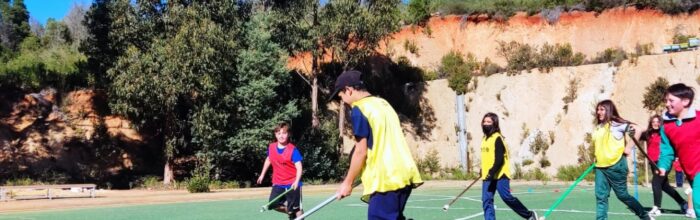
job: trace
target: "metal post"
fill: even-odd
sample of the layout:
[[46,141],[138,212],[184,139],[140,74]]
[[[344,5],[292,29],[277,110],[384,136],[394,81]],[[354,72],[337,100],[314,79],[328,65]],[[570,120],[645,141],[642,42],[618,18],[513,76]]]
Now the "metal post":
[[466,119],[464,105],[464,95],[456,95],[456,107],[458,124],[459,128],[458,133],[459,142],[460,158],[461,165],[463,174],[467,171],[467,159],[468,155],[467,150],[467,141],[465,136],[466,132],[465,119]]
[[634,183],[634,195],[637,200],[639,200],[638,185],[638,180],[637,182],[638,177],[637,172],[637,162],[636,149],[634,148],[632,149],[633,161],[633,171],[634,175],[633,179]]

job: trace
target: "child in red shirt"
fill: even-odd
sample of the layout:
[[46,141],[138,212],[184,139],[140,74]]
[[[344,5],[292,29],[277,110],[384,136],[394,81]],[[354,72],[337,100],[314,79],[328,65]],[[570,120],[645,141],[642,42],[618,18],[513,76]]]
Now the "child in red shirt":
[[289,140],[289,126],[285,123],[280,123],[274,130],[276,141],[269,144],[267,154],[262,171],[257,181],[258,184],[261,184],[266,172],[271,165],[273,169],[272,180],[273,185],[269,200],[276,198],[287,190],[291,189],[293,190],[284,196],[285,199],[280,199],[276,202],[271,204],[269,208],[273,208],[277,211],[287,213],[290,219],[294,219],[303,214],[301,203],[301,191],[302,157],[297,148]]

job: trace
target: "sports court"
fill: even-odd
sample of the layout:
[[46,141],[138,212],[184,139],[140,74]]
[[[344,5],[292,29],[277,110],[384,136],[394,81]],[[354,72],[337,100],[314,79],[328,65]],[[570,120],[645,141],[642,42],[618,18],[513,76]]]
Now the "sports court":
[[[129,219],[250,219],[260,220],[286,219],[285,215],[273,211],[259,212],[262,205],[266,203],[266,195],[261,194],[258,198],[221,200],[215,201],[179,202],[160,204],[113,205],[104,207],[84,208],[44,211],[20,212],[0,214],[0,220],[19,219],[25,220],[36,219],[104,219],[108,220]],[[453,183],[437,185],[427,184],[413,191],[405,212],[407,217],[415,219],[483,219],[480,200],[481,187],[479,182],[462,196],[446,213],[441,209],[469,183],[465,180]],[[537,182],[521,183],[513,183],[512,193],[522,201],[528,208],[536,210],[541,218],[548,209],[568,188],[568,184],[556,183],[544,184]],[[593,219],[595,215],[595,200],[592,183],[582,182],[552,213],[548,219],[584,220]],[[359,200],[360,189],[355,189],[352,196],[341,201],[335,201],[306,219],[366,219],[366,205]],[[609,216],[611,220],[636,219],[612,193],[610,200]],[[663,205],[664,214],[656,219],[687,219],[677,211],[677,206],[672,199],[664,194]],[[329,197],[334,192],[312,192],[304,194],[304,207],[308,210]],[[522,219],[496,197],[497,219]],[[651,188],[639,187],[640,202],[648,211],[652,202]],[[634,187],[629,186],[630,192],[633,196]],[[88,204],[91,199],[81,199]],[[40,201],[51,202],[47,200]]]

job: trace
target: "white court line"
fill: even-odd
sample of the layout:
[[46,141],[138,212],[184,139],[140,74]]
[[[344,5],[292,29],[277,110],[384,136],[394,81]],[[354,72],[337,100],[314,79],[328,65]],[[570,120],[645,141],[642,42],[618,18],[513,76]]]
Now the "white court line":
[[[585,211],[572,209],[566,210],[562,210],[556,209],[552,212],[569,213],[576,213],[593,214],[597,213],[594,211]],[[406,208],[419,209],[424,209],[441,210],[441,207],[436,207],[414,206],[406,206]],[[462,220],[471,219],[483,215],[483,212],[481,212],[476,214],[457,219],[455,220]],[[608,212],[609,215],[617,215],[630,216],[634,216],[634,214],[630,212],[625,213],[613,212]],[[685,215],[669,213],[664,213],[663,216],[685,217]],[[450,207],[450,210],[476,210],[474,209],[469,209],[461,207]],[[349,204],[345,206],[362,207],[366,207],[368,204]],[[494,210],[501,211],[513,211],[509,208],[497,208]],[[542,213],[548,211],[548,209],[530,209],[533,211],[538,211]]]
[[[570,209],[568,210],[560,210],[556,209],[552,211],[555,212],[560,212],[575,213],[579,213],[596,214],[596,212],[594,211],[586,211]],[[616,212],[608,212],[608,214],[615,215],[629,215],[634,216],[635,214],[631,212],[622,213]],[[672,213],[663,213],[662,216],[674,216],[685,217],[685,215]],[[532,210],[537,211],[545,212],[549,209],[534,209]],[[497,209],[500,210],[510,210],[512,209],[508,209],[502,208],[504,209]]]
[[455,219],[456,220],[464,220],[474,218],[480,216],[484,214],[484,212],[481,212],[476,214],[468,216],[467,216],[463,218]]

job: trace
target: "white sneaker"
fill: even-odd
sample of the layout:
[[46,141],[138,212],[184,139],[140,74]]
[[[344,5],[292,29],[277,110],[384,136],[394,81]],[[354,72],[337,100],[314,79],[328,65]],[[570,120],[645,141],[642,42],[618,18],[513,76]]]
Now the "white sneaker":
[[530,220],[539,220],[539,218],[536,212],[535,211],[531,211],[532,213],[531,217],[527,219]]
[[688,209],[686,212],[685,216],[689,218],[691,218],[695,219],[696,217],[695,211],[692,209]]
[[661,214],[661,212],[657,206],[653,206],[653,207],[648,213],[650,217],[654,217],[662,215]]

